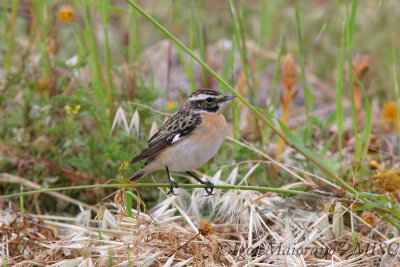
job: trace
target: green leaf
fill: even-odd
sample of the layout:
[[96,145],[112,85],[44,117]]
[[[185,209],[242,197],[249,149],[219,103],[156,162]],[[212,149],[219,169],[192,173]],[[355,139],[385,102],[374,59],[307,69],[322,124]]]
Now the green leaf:
[[138,197],[132,192],[131,191],[127,191],[127,196],[128,194],[130,198],[136,201],[138,201]]
[[360,192],[360,193],[352,195],[351,198],[371,198],[383,200],[387,202],[391,202],[391,201],[387,196],[379,194],[372,193],[370,192]]
[[397,207],[397,209],[395,208],[386,208],[390,211],[391,211],[394,216],[398,219],[400,219],[400,211],[399,211]]
[[376,207],[380,207],[382,206],[378,203],[370,203],[365,205],[364,205],[354,208],[353,207],[353,211],[369,210],[374,208]]

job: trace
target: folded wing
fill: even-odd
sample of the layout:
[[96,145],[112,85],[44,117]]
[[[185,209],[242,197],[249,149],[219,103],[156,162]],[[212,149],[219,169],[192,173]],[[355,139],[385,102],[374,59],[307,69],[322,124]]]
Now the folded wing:
[[148,142],[147,148],[140,154],[134,158],[132,160],[130,164],[134,164],[143,160],[148,159],[154,156],[160,152],[167,147],[181,140],[192,133],[200,124],[202,120],[200,114],[194,114],[185,118],[182,120],[181,114],[177,113],[166,122],[162,129],[152,136]]

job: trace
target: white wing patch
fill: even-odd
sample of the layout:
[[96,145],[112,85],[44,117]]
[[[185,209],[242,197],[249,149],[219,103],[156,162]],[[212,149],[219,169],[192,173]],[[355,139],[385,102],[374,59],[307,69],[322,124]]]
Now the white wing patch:
[[175,135],[171,143],[172,144],[178,141],[180,136],[180,134],[176,134],[178,135]]

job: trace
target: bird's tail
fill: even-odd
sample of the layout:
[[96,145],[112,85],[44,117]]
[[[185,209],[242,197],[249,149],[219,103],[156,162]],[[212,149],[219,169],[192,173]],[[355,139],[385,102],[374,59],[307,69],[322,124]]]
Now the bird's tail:
[[138,180],[143,176],[145,175],[145,173],[142,167],[141,169],[140,169],[133,174],[129,179],[129,180],[134,182]]

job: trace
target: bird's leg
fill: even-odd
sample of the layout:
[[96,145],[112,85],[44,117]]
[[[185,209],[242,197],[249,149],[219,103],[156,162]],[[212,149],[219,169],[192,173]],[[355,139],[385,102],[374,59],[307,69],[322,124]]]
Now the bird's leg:
[[168,178],[170,186],[169,189],[171,189],[167,192],[167,196],[168,195],[172,193],[173,195],[177,195],[174,191],[174,187],[177,188],[179,188],[179,186],[177,182],[171,179],[169,172],[169,170],[167,166],[165,166],[166,171]]
[[202,184],[206,185],[207,187],[204,188],[207,194],[207,196],[213,195],[212,193],[215,187],[214,184],[209,181],[204,181],[197,177],[193,172],[189,171],[185,172],[187,173],[194,178],[199,182]]

